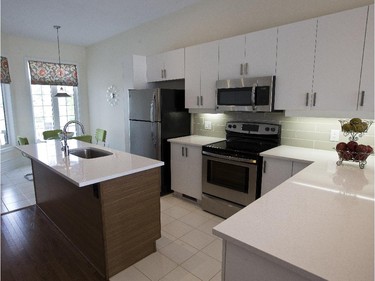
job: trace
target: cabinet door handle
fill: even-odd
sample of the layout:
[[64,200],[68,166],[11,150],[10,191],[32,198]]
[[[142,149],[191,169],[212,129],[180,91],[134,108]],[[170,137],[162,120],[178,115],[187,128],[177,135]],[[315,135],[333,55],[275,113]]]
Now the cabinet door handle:
[[266,173],[266,169],[267,163],[265,160],[263,163],[263,173]]
[[167,78],[166,68],[165,70],[164,68],[164,78]]
[[361,93],[360,106],[364,106],[364,103],[365,91],[361,91]]
[[313,97],[313,106],[316,106],[316,96],[317,96],[316,92],[314,92]]
[[197,106],[199,106],[199,96],[197,96]]
[[164,75],[163,70],[162,68],[161,71],[161,78],[165,78],[162,76]]
[[185,147],[185,157],[188,157],[188,149],[189,148]]
[[203,105],[203,96],[200,96],[200,105],[204,106]]
[[245,75],[248,75],[248,63],[245,63],[245,70],[244,71]]
[[240,75],[243,75],[244,67],[242,63],[240,66]]
[[184,157],[185,156],[184,153],[184,147],[182,147],[182,156]]
[[309,104],[309,94],[307,91],[306,96],[305,106],[308,106]]

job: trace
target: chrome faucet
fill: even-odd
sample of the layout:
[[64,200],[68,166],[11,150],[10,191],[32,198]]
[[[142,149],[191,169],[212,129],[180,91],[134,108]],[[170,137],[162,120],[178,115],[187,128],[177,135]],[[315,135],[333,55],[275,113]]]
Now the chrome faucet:
[[61,150],[64,151],[64,156],[68,156],[69,154],[69,147],[67,144],[68,135],[67,137],[67,131],[66,131],[69,125],[73,123],[78,124],[80,127],[83,135],[85,132],[83,124],[77,120],[72,120],[70,121],[69,121],[64,125],[62,133],[63,135],[63,141]]

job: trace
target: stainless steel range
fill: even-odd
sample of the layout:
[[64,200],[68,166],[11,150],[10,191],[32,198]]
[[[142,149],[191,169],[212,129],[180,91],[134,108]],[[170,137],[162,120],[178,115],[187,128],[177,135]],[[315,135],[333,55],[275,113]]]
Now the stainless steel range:
[[226,140],[203,146],[202,149],[203,160],[202,197],[202,208],[207,211],[222,217],[227,218],[254,201],[259,198],[261,193],[262,159],[259,153],[280,145],[281,133],[281,126],[276,124],[253,122],[228,122],[226,125]]

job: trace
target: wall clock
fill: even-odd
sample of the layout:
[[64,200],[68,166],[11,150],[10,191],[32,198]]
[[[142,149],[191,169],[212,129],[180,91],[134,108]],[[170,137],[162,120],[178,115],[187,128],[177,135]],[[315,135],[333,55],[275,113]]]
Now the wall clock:
[[108,103],[112,106],[118,105],[117,104],[119,100],[119,97],[117,89],[114,85],[112,85],[108,87],[106,96],[107,98]]

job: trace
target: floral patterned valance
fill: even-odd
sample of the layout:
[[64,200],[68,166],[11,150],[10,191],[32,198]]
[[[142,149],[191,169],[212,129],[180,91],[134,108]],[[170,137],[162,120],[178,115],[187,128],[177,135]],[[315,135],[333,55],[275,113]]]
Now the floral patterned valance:
[[46,85],[72,86],[78,86],[77,68],[76,65],[70,64],[62,64],[38,61],[29,61],[30,74],[31,78],[31,84]]
[[9,84],[11,81],[10,77],[8,61],[6,57],[2,57],[1,55],[1,83]]

